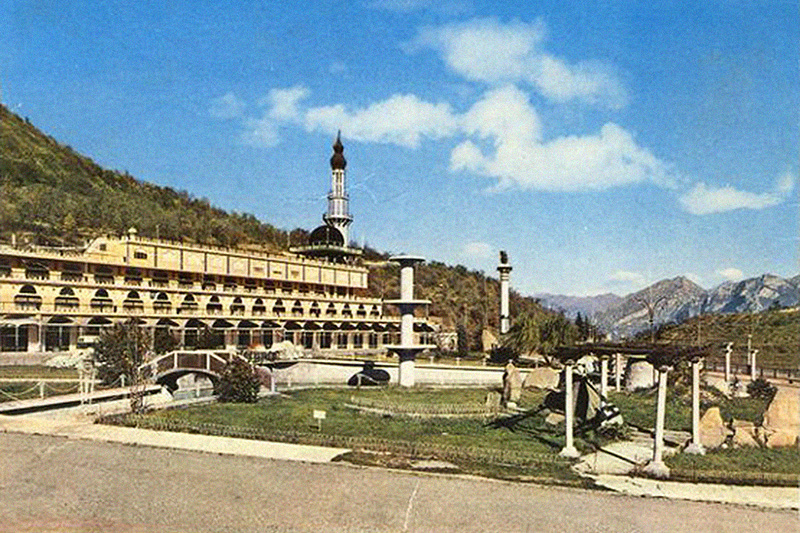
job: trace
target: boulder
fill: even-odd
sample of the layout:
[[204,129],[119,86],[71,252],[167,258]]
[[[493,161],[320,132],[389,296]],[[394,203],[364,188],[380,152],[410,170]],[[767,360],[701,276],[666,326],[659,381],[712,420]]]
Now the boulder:
[[759,444],[755,437],[756,431],[754,424],[748,421],[744,421],[734,420],[732,423],[733,435],[732,442],[734,447],[758,447]]
[[705,374],[703,379],[706,385],[714,388],[726,396],[730,395],[731,392],[729,384],[725,381],[724,376],[714,376],[709,374]]
[[501,393],[494,391],[488,392],[486,397],[485,406],[487,410],[494,411],[499,411],[501,404]]
[[559,413],[551,412],[545,418],[545,422],[550,425],[557,425],[564,422],[565,416]]
[[700,441],[703,446],[708,449],[712,449],[720,447],[726,440],[730,432],[726,426],[721,416],[719,407],[710,407],[703,415],[700,421]]
[[539,367],[528,372],[524,379],[523,388],[528,389],[555,389],[559,383],[559,371],[548,367]]
[[655,384],[655,378],[656,374],[653,365],[645,361],[641,361],[631,360],[627,369],[626,376],[626,390],[630,392],[640,389],[653,387]]
[[519,402],[521,396],[522,386],[522,379],[518,368],[513,363],[513,361],[509,361],[506,366],[503,378],[503,383],[504,387],[503,392],[503,399],[506,405],[512,404],[515,405]]
[[779,387],[773,399],[764,414],[762,427],[765,434],[767,447],[795,446],[800,435],[800,390],[783,387]]

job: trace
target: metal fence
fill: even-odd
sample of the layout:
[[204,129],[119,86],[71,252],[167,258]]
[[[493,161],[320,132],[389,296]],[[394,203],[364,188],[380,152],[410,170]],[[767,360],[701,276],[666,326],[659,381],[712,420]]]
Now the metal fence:
[[554,454],[534,453],[517,450],[447,445],[370,437],[294,431],[279,431],[266,428],[259,428],[206,423],[198,423],[165,418],[151,415],[129,415],[106,416],[99,422],[161,431],[181,432],[299,444],[344,448],[360,451],[369,451],[394,454],[418,458],[432,458],[451,461],[472,461],[490,464],[516,466],[530,466],[556,464],[568,465],[569,461]]

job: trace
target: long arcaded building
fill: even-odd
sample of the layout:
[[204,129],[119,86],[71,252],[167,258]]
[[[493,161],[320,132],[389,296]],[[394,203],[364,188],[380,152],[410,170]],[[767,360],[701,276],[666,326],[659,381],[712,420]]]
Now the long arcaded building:
[[[337,136],[332,159],[332,184],[323,225],[313,230],[308,243],[287,253],[265,253],[141,238],[133,228],[123,237],[107,236],[95,238],[82,250],[62,250],[16,245],[0,245],[0,351],[36,353],[69,350],[90,339],[115,322],[134,319],[145,327],[168,332],[185,348],[197,346],[199,339],[229,348],[266,348],[285,340],[319,355],[341,352],[380,351],[399,340],[399,316],[386,316],[382,300],[368,296],[368,270],[358,262],[359,250],[351,249],[345,235],[351,221],[345,184],[343,146]],[[430,328],[422,321],[414,328],[424,337]]]

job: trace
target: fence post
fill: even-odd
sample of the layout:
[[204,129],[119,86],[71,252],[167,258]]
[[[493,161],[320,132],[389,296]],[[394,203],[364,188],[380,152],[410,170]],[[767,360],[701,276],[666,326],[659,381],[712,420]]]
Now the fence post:
[[44,388],[45,384],[44,381],[39,381],[39,385],[38,383],[39,389],[39,395],[40,399],[43,399],[45,397],[45,393]]

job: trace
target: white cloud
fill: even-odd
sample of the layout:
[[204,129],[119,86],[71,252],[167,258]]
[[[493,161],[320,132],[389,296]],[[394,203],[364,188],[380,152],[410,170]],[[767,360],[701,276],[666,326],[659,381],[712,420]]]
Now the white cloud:
[[786,200],[794,188],[796,178],[792,173],[787,172],[778,177],[773,191],[762,193],[756,193],[739,190],[731,186],[724,186],[720,187],[707,185],[701,182],[697,184],[680,198],[680,203],[685,210],[692,214],[701,215],[720,213],[740,209],[760,210],[780,204]]
[[341,104],[308,109],[305,114],[305,125],[308,130],[317,130],[332,134],[341,129],[349,138],[361,141],[395,144],[411,148],[418,147],[422,138],[439,139],[453,135],[457,127],[457,121],[449,104],[425,102],[414,95],[395,95],[385,100],[374,103],[365,108],[350,110]]
[[291,121],[299,119],[301,114],[298,104],[309,97],[311,91],[303,86],[296,86],[285,89],[271,89],[266,97],[259,102],[260,104],[268,107],[268,115],[271,119],[286,121]]
[[246,144],[257,147],[272,147],[277,145],[280,140],[278,132],[278,124],[272,119],[267,117],[259,119],[248,119],[244,121],[244,130],[242,134],[242,141]]
[[743,273],[740,269],[734,268],[727,268],[720,270],[718,270],[715,272],[724,278],[729,281],[737,281],[743,279]]
[[618,270],[606,279],[606,285],[628,287],[626,286],[635,287],[643,286],[645,283],[645,278],[641,273],[621,270]]
[[596,135],[560,137],[546,142],[542,141],[541,124],[536,110],[531,106],[525,93],[512,85],[491,90],[467,112],[462,121],[462,127],[465,133],[493,141],[494,153],[485,154],[470,140],[463,141],[451,152],[451,170],[466,170],[498,180],[497,189],[515,187],[554,191],[598,190],[649,180],[664,185],[670,181],[666,165],[646,149],[639,146],[630,133],[614,123],[606,123]]
[[462,255],[468,256],[473,258],[486,259],[490,258],[492,255],[492,247],[488,244],[484,242],[469,242],[463,247]]
[[337,60],[332,62],[329,66],[329,73],[334,74],[339,74],[343,73],[347,71],[347,66],[343,61]]
[[543,51],[542,45],[546,37],[546,26],[541,20],[531,23],[513,21],[505,24],[493,19],[475,19],[471,21],[421,29],[415,39],[406,45],[407,50],[414,51],[423,48],[431,48],[440,52],[446,65],[457,74],[469,80],[492,84],[525,83],[533,87],[550,100],[561,103],[576,100],[594,104],[603,104],[615,109],[623,107],[628,99],[626,91],[611,67],[598,61],[570,64]]
[[212,117],[223,119],[231,119],[241,116],[246,106],[244,101],[240,100],[233,92],[229,92],[222,96],[214,99],[212,99],[209,111]]

